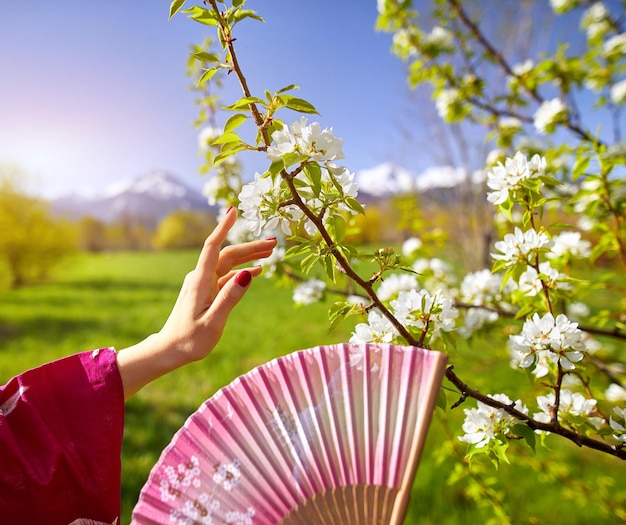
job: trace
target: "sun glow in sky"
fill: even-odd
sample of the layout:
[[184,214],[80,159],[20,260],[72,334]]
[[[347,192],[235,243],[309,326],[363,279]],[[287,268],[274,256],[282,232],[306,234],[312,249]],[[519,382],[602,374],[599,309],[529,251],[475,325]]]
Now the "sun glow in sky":
[[[99,189],[121,179],[140,176],[153,169],[165,169],[198,188],[202,183],[197,145],[197,131],[192,124],[198,113],[185,71],[190,46],[213,34],[213,29],[197,24],[181,13],[168,22],[169,0],[111,0],[47,2],[23,1],[6,4],[0,22],[0,162],[17,164],[44,194],[52,195],[74,190]],[[250,20],[239,25],[238,51],[253,91],[276,90],[292,83],[301,86],[297,95],[312,102],[321,113],[320,122],[345,140],[346,163],[352,170],[363,169],[389,159],[397,133],[393,131],[394,114],[406,100],[404,65],[389,53],[391,35],[375,33],[376,2],[320,0],[312,1],[249,0],[247,6],[265,17],[266,24]],[[228,104],[242,95],[234,78],[226,80],[221,99]],[[387,100],[388,110],[381,111],[380,100]],[[298,116],[294,113],[282,115],[285,121]],[[250,165],[249,170],[264,168]]]
[[[16,164],[45,196],[86,189],[99,190],[122,179],[135,178],[155,169],[168,171],[196,187],[203,185],[194,121],[198,111],[185,69],[190,47],[214,35],[214,29],[192,22],[182,12],[168,22],[169,0],[105,0],[46,2],[23,0],[4,4],[0,18],[0,163]],[[344,139],[345,166],[356,172],[391,162],[417,174],[436,164],[437,141],[427,121],[415,116],[433,101],[412,99],[407,83],[406,64],[390,53],[392,35],[375,31],[376,0],[248,0],[247,7],[256,10],[267,22],[246,20],[236,27],[236,50],[253,95],[262,96],[265,90],[274,91],[294,83],[301,87],[294,94],[311,102],[321,114],[309,117]],[[578,13],[575,20],[564,20],[541,35],[546,42],[578,30]],[[220,94],[223,104],[230,104],[243,95],[234,76],[226,78]],[[269,165],[263,154],[243,157],[244,169],[249,178]],[[484,8],[486,13],[509,9],[516,24],[517,0],[483,0],[499,9]],[[544,12],[535,19],[549,20],[548,0],[539,3]],[[278,116],[288,123],[299,116],[286,110]],[[421,142],[407,136],[407,129],[420,135]],[[416,4],[432,6],[430,0],[418,0]]]

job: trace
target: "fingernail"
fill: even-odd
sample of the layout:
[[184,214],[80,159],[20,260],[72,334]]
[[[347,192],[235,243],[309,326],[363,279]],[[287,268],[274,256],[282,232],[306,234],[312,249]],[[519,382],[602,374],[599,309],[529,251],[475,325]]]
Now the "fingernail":
[[232,210],[234,209],[234,206],[232,205],[227,209],[226,214],[229,214],[231,211]]
[[252,276],[250,272],[246,270],[243,270],[236,275],[235,280],[238,285],[244,288],[248,286],[252,278]]
[[266,238],[266,240],[270,241],[274,241],[278,238],[276,237],[268,237],[270,238]]

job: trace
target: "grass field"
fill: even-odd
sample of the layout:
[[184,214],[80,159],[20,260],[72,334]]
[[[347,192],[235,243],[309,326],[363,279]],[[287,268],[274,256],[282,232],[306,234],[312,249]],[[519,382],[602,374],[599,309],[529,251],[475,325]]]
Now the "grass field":
[[[0,385],[22,370],[73,353],[106,345],[122,349],[160,328],[171,308],[184,275],[195,264],[195,252],[164,253],[122,253],[78,256],[62,266],[51,283],[0,293]],[[548,436],[549,449],[532,456],[521,444],[512,443],[512,465],[502,464],[498,470],[479,463],[473,478],[481,477],[481,497],[485,508],[478,508],[465,493],[471,478],[463,457],[465,445],[448,436],[458,435],[463,414],[460,408],[446,414],[439,410],[435,416],[413,492],[407,523],[434,524],[484,524],[492,515],[488,490],[500,493],[513,523],[616,524],[615,517],[599,512],[607,493],[626,490],[626,466],[599,453],[584,451]],[[151,384],[127,403],[123,454],[122,523],[128,523],[137,496],[159,454],[185,420],[208,397],[242,373],[277,356],[306,347],[347,340],[351,331],[348,324],[330,335],[327,330],[327,304],[295,308],[291,301],[291,291],[259,277],[242,303],[236,308],[218,348],[204,362],[192,364]],[[470,349],[461,345],[452,359],[460,376],[487,392],[503,391],[514,375],[497,341],[484,340],[484,344]],[[552,464],[561,457],[570,460],[560,471],[538,475],[533,466]]]

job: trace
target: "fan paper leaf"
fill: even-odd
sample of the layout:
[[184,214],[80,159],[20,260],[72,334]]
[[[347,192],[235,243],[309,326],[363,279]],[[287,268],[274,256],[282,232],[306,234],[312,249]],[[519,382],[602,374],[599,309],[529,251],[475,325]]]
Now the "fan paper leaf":
[[197,410],[177,433],[152,470],[133,513],[132,524],[212,522],[216,524],[237,523],[263,524],[342,523],[358,524],[402,523],[408,499],[440,387],[447,358],[445,354],[413,347],[378,344],[337,344],[298,351],[271,361],[243,375],[219,391]]

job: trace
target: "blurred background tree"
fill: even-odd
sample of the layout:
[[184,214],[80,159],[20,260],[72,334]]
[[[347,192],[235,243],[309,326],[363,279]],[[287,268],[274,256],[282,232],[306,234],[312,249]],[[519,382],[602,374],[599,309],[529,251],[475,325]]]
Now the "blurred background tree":
[[31,196],[26,192],[24,174],[18,167],[10,165],[0,165],[0,249],[0,275],[9,287],[14,288],[45,279],[53,266],[77,249],[77,237],[75,227],[55,218],[50,214],[45,201]]

